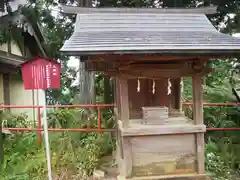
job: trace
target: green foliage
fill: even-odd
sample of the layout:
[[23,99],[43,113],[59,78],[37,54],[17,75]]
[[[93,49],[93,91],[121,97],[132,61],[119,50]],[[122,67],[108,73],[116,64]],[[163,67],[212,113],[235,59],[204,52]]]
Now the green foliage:
[[206,145],[206,160],[205,162],[206,166],[206,170],[211,173],[210,174],[213,180],[236,180],[240,178],[240,176],[239,172],[234,170],[236,168],[235,165],[240,163],[236,156],[236,152],[239,151],[240,145],[236,145],[232,144],[231,139],[227,138],[223,138],[216,142],[216,143],[211,141],[211,139],[209,139],[207,144]]
[[6,43],[8,41],[9,37],[9,29],[5,27],[0,27],[0,45]]
[[[52,162],[52,168],[56,178],[59,177],[64,177],[64,179],[72,179],[73,176],[81,177],[91,175],[94,169],[99,166],[101,157],[111,154],[114,147],[114,141],[109,133],[98,134],[98,132],[88,133],[80,132],[57,132],[53,133],[50,133],[50,141]],[[37,143],[37,133],[24,133],[17,132],[6,136],[4,143],[4,157],[0,179],[7,180],[30,180],[34,179],[39,180],[46,180],[46,161],[44,148]],[[96,112],[83,110],[69,109],[55,109],[48,113],[48,117],[49,127],[64,128],[96,128],[97,117]],[[1,118],[5,120],[8,127],[22,127],[27,126],[28,122],[27,117],[23,115],[18,116],[5,113],[5,115]],[[108,122],[114,120],[107,111],[102,116],[102,118],[107,117],[110,119],[101,119]],[[114,123],[104,123],[102,128],[113,128],[107,125]]]
[[[239,150],[240,146],[239,137],[240,133],[238,131],[232,132],[226,132],[220,131],[218,132],[207,132],[205,136],[206,147],[205,154],[206,159],[205,163],[206,165],[206,169],[211,176],[213,180],[236,180],[240,178],[239,173],[240,161],[240,157]],[[204,94],[204,101],[207,102],[219,103],[230,102],[236,102],[236,98],[232,92],[232,87],[238,86],[239,82],[235,80],[239,75],[232,72],[236,71],[233,65],[237,60],[231,60],[225,61],[221,60],[217,60],[209,64],[216,70],[205,77]],[[207,127],[226,128],[236,127],[240,127],[240,112],[238,107],[204,107],[204,122]],[[184,78],[184,101],[191,101],[192,97],[192,83],[190,78]],[[192,118],[192,111],[191,107],[185,107],[185,111],[186,115]]]

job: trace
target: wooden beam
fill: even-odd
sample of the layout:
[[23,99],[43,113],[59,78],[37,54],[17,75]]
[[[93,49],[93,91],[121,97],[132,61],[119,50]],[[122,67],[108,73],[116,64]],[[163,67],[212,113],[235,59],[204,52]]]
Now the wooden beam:
[[138,62],[126,61],[126,63],[120,63],[112,62],[106,61],[108,62],[104,62],[98,61],[100,62],[87,61],[86,64],[86,68],[90,71],[108,71],[127,70],[129,69],[134,70],[140,70],[145,69],[143,70],[149,69],[153,70],[164,69],[176,69],[191,68],[189,65],[189,64],[183,62],[179,63],[173,63],[169,64],[163,63],[153,63],[149,64],[149,63]]
[[208,56],[200,56],[202,57],[194,56],[174,56],[156,55],[158,54],[152,55],[145,55],[147,54],[141,55],[136,55],[132,54],[124,55],[120,55],[107,54],[103,55],[89,55],[89,61],[111,61],[109,62],[117,61],[122,62],[120,63],[127,61],[184,61],[193,60],[210,59],[214,57]]
[[121,65],[116,67],[119,71],[123,70],[127,70],[131,71],[136,70],[143,70],[160,71],[164,70],[166,71],[170,70],[183,71],[195,71],[195,73],[197,73],[205,70],[206,69],[211,69],[203,65],[205,61],[201,62],[203,63],[199,63],[198,62],[197,67],[194,62],[190,63],[174,63],[168,64],[162,63],[164,64],[158,63],[149,64],[147,63],[138,63],[126,65]]
[[[150,125],[148,126],[140,124],[136,124],[130,128],[124,129],[122,123],[118,121],[119,127],[123,136],[143,136],[162,135],[167,135],[186,134],[191,134],[195,133],[204,132],[206,131],[206,126],[204,125],[188,125],[184,124],[184,125],[181,124],[172,126],[170,125],[165,125],[159,126]],[[178,120],[184,120],[184,117],[177,117],[173,118],[170,118],[177,121]]]
[[[106,72],[104,73],[110,76],[115,76],[122,75],[126,77],[127,79],[136,78],[151,78],[155,79],[166,78],[175,78],[191,76],[195,74],[197,73],[193,70],[194,69],[189,69],[185,68],[187,69],[165,69],[151,70],[153,69],[137,70],[133,69],[124,71],[114,72]],[[209,68],[205,68],[199,72],[198,73],[198,74],[202,76],[208,73],[213,71],[213,69]]]
[[[204,124],[203,117],[203,107],[202,88],[202,82],[203,80],[201,75],[194,75],[192,78],[193,97],[193,119],[196,125],[202,125]],[[204,162],[205,157],[204,156],[204,134],[203,132],[201,133],[197,133],[196,137],[197,151],[198,172],[198,173],[203,174],[205,173]]]
[[126,69],[133,70],[147,70],[145,69],[157,70],[162,69],[167,70],[171,70],[175,69],[178,70],[183,69],[187,69],[185,68],[189,69],[188,65],[186,64],[180,63],[182,64],[134,64],[126,65],[122,65],[117,68],[120,70],[128,70]]

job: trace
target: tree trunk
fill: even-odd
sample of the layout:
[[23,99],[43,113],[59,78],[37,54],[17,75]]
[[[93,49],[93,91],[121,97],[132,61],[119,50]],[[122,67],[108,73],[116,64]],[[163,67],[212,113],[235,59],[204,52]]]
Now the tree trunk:
[[[80,60],[84,58],[88,58],[81,56],[79,62],[79,76],[80,96],[79,103],[82,104],[95,104],[95,74],[96,73],[87,71],[85,67],[85,63]],[[85,7],[91,7],[92,5],[92,0],[80,0],[79,3],[80,6]]]
[[80,88],[79,97],[80,95],[79,102],[81,104],[94,104],[95,102],[95,73],[93,72],[88,72],[85,68],[85,63],[80,61],[79,64],[79,84]]

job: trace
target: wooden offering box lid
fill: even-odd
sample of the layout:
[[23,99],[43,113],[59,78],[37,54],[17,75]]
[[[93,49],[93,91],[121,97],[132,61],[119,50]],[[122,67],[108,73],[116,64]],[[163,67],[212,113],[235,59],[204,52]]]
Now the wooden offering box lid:
[[142,107],[143,113],[143,119],[148,120],[166,119],[167,119],[169,115],[168,116],[169,112],[168,107],[162,106],[158,106],[160,107]]

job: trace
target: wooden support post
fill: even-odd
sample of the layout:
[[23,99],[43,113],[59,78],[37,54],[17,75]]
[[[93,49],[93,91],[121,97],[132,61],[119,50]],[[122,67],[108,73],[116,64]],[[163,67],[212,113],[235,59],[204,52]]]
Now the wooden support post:
[[[200,75],[196,75],[192,77],[193,98],[193,119],[196,125],[204,124],[203,117],[203,111],[202,92],[202,76]],[[204,133],[197,133],[196,137],[197,145],[197,156],[198,168],[198,172],[199,174],[203,174],[205,173],[204,162]]]
[[[120,133],[118,137],[119,142],[119,146],[118,148],[120,157],[119,156],[116,158],[119,158],[118,160],[120,168],[119,167],[120,172],[120,176],[124,178],[130,177],[132,174],[132,162],[131,153],[132,153],[130,137],[123,137]],[[119,115],[122,125],[123,123],[123,128],[126,129],[129,127],[129,117],[130,119],[129,112],[129,107],[128,88],[128,82],[126,77],[122,76],[118,76],[117,79],[117,89],[118,93],[117,93],[119,104],[118,103],[118,108],[120,108]]]
[[183,78],[180,78],[180,107],[179,108],[181,113],[183,110],[182,104],[182,100],[184,88],[183,84],[184,86],[183,82]]
[[124,162],[123,167],[124,173],[123,171],[124,177],[126,177],[127,178],[132,176],[132,146],[130,137],[122,137],[123,139],[123,145],[122,143],[123,149],[123,155],[124,159],[123,157]]
[[182,107],[181,98],[182,97],[181,90],[181,78],[176,78],[175,81],[175,94],[176,98],[175,96],[176,101],[175,99],[176,103],[176,109],[177,109],[181,112],[182,111]]
[[119,94],[120,98],[119,96],[120,106],[120,114],[121,120],[123,124],[123,127],[126,128],[128,127],[129,123],[129,106],[128,91],[128,87],[127,78],[126,78],[122,76],[118,76],[118,80],[119,90],[120,93]]

